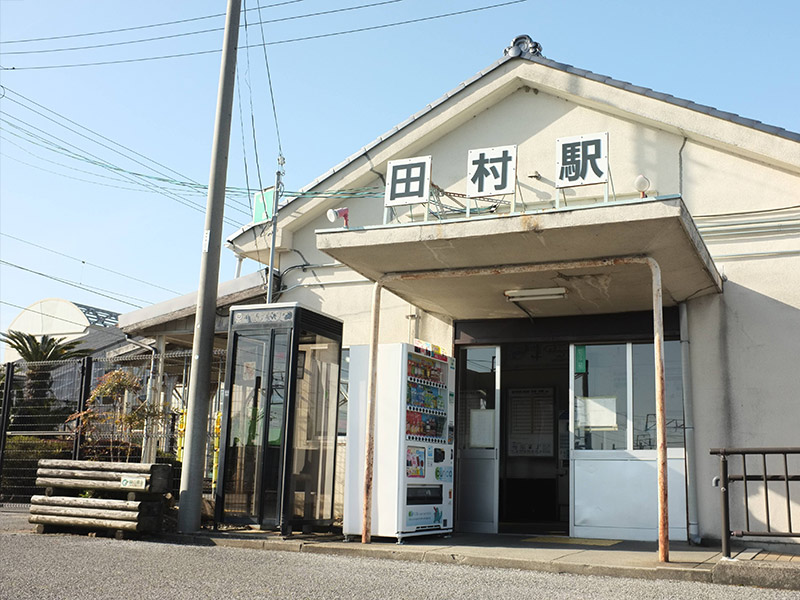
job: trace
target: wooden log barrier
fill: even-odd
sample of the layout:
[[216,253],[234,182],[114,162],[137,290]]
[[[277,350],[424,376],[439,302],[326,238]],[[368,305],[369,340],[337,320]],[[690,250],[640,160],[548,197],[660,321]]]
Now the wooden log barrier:
[[[42,459],[38,465],[36,485],[47,489],[44,495],[36,495],[31,498],[29,522],[37,525],[36,532],[43,532],[54,527],[74,527],[86,529],[103,529],[114,530],[118,538],[125,532],[157,532],[161,530],[163,507],[171,480],[171,466],[162,464],[120,463]],[[67,496],[64,492],[57,494],[57,490],[74,491],[79,489],[99,493],[103,498]]]

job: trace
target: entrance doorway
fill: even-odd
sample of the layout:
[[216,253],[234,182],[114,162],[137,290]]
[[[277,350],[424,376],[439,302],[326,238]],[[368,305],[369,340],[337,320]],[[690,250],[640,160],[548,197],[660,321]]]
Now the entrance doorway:
[[569,534],[569,343],[532,342],[528,343],[505,344],[502,348],[504,360],[501,372],[501,412],[504,416],[501,422],[499,532],[524,533]]
[[459,380],[457,404],[457,495],[456,526],[461,531],[488,532],[569,534],[569,343],[521,342],[495,346],[462,348],[459,354]]

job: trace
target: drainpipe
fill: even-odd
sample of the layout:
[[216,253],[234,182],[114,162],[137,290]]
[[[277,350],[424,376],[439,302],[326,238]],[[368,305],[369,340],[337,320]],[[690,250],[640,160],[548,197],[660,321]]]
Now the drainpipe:
[[702,540],[699,534],[698,505],[695,460],[696,455],[693,407],[693,401],[688,320],[688,309],[686,303],[682,301],[679,305],[680,337],[682,369],[683,402],[685,441],[685,459],[687,494],[687,511],[689,540],[692,544],[700,545]]

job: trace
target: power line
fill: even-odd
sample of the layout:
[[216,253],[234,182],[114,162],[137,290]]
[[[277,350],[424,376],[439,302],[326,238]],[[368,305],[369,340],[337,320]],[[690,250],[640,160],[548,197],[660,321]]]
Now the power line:
[[[128,159],[144,167],[159,173],[159,171],[136,159],[132,158],[124,153],[110,146],[93,139],[83,133],[65,125],[59,122],[53,118],[22,103],[10,97],[9,100],[36,114],[86,139]],[[184,176],[145,156],[94,132],[75,122],[25,97],[9,88],[4,88],[8,91],[43,109],[80,128],[88,131],[94,135],[102,139],[118,146],[135,155],[143,158],[184,178]]]
[[[256,170],[257,177],[260,191],[264,189],[261,176],[257,140],[255,118],[254,113],[252,87],[250,81],[250,59],[249,52],[245,53],[246,59],[246,65],[245,82],[248,88],[249,105],[251,126]],[[245,38],[246,44],[249,44],[249,30],[245,12],[244,24],[245,32]]]
[[[256,0],[259,11],[259,22],[262,46],[271,101],[279,153],[279,162],[283,167],[283,157],[276,105],[269,63],[266,46],[266,38],[264,34],[263,24],[263,20],[261,16],[261,11],[260,0]],[[396,2],[402,0],[389,0],[391,1],[374,4],[387,4]],[[277,194],[278,190],[273,193]],[[363,6],[356,8],[363,8]]]
[[[87,50],[105,48],[157,41],[224,31],[224,27],[219,27],[187,32],[124,41],[73,47],[14,51],[3,51],[4,55],[25,55]],[[341,8],[294,16],[265,20],[259,20],[259,25],[276,23],[338,13],[396,3],[406,0],[384,0],[382,1],[358,6]],[[256,9],[244,9],[245,17],[247,10],[258,10]]]
[[[35,141],[30,140],[13,132],[8,131],[13,135],[40,146],[50,151],[59,152],[71,158],[84,161],[119,174],[125,179],[174,200],[179,203],[200,212],[206,211],[203,206],[145,179],[139,174],[128,175],[124,170],[87,151],[80,148],[29,123],[13,115],[0,111],[0,113],[50,137],[50,139],[35,134],[21,126],[0,117],[0,122],[4,122],[10,126],[24,133]],[[56,140],[76,149],[79,153],[74,152],[63,146],[56,144],[51,140]],[[226,222],[235,226],[241,225],[226,217]]]
[[[0,155],[19,163],[57,176],[95,185],[128,191],[137,192],[142,192],[141,188],[137,188],[120,185],[116,185],[95,180],[78,177],[45,168],[43,166],[24,161],[17,157],[9,155],[0,150]],[[34,153],[0,134],[0,139],[18,148],[24,152],[42,161],[77,172],[85,173],[94,177],[114,181],[123,182],[121,179],[96,173],[82,169],[71,167],[57,161],[53,161]],[[161,178],[149,176],[119,169],[115,169],[118,171],[151,179],[163,181],[168,181]],[[227,199],[243,204],[242,201],[236,200],[228,194]],[[185,182],[170,181],[170,183],[181,184]],[[238,207],[229,205],[232,209],[241,210]],[[156,190],[145,190],[150,192],[157,193]],[[238,187],[234,193],[239,193]]]
[[[87,174],[97,178],[118,182],[124,181],[118,177],[96,173],[83,169],[76,168],[57,161],[51,160],[33,152],[19,144],[5,137],[0,132],[0,139],[39,160],[74,171]],[[187,188],[192,192],[202,193],[207,189],[207,185],[197,184],[139,173],[116,167],[115,171]],[[16,157],[1,153],[8,158],[35,168],[61,176],[97,185],[101,185],[129,191],[142,191],[138,188],[112,185],[92,180],[70,176],[46,169],[40,166],[25,162]],[[243,195],[247,193],[244,189],[232,187],[225,189],[229,199],[233,199],[233,195]],[[245,206],[242,200],[235,201]],[[10,134],[22,137],[9,131]]]
[[180,294],[180,292],[128,275],[124,273],[95,264],[69,255],[55,250],[6,233],[0,232],[0,236],[6,237],[14,240],[52,253],[81,263],[137,282],[175,294]]
[[[348,30],[281,40],[266,43],[267,46],[286,44],[376,30],[434,20],[482,11],[526,2],[529,0],[510,0],[510,1],[469,9],[403,21]],[[71,68],[120,64],[151,61],[219,53],[220,49],[207,50],[139,58],[54,65],[46,65],[15,67],[2,67],[2,70],[37,70],[61,68]],[[242,50],[259,47],[260,43],[252,46],[240,46],[237,50]]]
[[[209,15],[153,24],[93,32],[37,38],[33,38],[17,40],[9,40],[0,42],[0,44],[29,43],[29,42],[46,41],[109,34],[160,27],[215,18],[224,17],[225,13]],[[268,5],[264,8],[270,8],[302,2],[303,0],[289,0]]]
[[[105,136],[43,105],[38,103],[16,91],[4,86],[0,86],[4,95],[8,92],[45,111],[89,133],[153,164],[168,172],[172,173],[185,180],[189,181],[191,185],[196,186],[196,191],[203,194],[207,194],[207,185],[201,184],[165,165],[151,158]],[[186,185],[185,182],[179,182],[171,178],[166,177],[166,173],[144,163],[129,156],[125,153],[105,145],[80,132],[70,128],[47,115],[36,110],[13,98],[7,99],[38,115],[92,142],[107,148],[123,157],[164,176],[164,180],[144,174],[136,173],[116,167],[116,170],[127,173],[136,177],[143,177],[179,185]],[[234,188],[227,188],[225,192],[230,193]]]
[[[150,304],[147,300],[142,299],[120,294],[108,295],[114,293],[113,291],[86,285],[75,282],[37,271],[0,259],[0,265],[5,265],[13,267],[23,271],[35,274],[58,282],[67,285],[101,296],[105,297],[136,308],[142,308],[142,305],[136,304],[119,299],[123,297]],[[107,294],[101,292],[109,292]]]
[[[191,179],[172,169],[148,157],[93,130],[37,102],[6,86],[1,86],[4,93],[9,92],[42,109],[60,118],[69,123],[87,131],[93,135],[118,146],[123,149],[152,163],[184,179]],[[16,102],[29,110],[33,110],[19,102],[9,98],[12,102]]]
[[[8,159],[35,169],[58,176],[94,185],[98,185],[115,189],[119,189],[127,191],[141,192],[141,189],[106,183],[65,174],[30,163],[0,151],[0,155]],[[1,139],[42,160],[50,163],[69,168],[54,161],[50,161],[34,154],[26,150],[19,145],[1,136]],[[77,169],[71,169],[79,172],[90,173],[88,171]],[[96,174],[92,174],[98,177],[102,177],[113,180],[111,177],[106,177]]]
[[[28,130],[21,126],[0,117],[0,121],[27,135],[28,137],[9,131],[8,133],[53,152],[59,153],[75,160],[80,160],[108,170],[114,170],[113,165],[104,161],[98,157],[82,150],[76,146],[57,137],[51,135],[52,138],[75,148],[80,152],[85,152],[86,156],[74,152]],[[166,196],[178,202],[199,212],[203,211],[202,207],[180,196],[147,181],[141,181],[135,177],[123,175],[124,179]],[[36,130],[46,134],[44,131],[16,117],[0,111],[0,114],[5,114]],[[91,160],[87,156],[96,159]]]

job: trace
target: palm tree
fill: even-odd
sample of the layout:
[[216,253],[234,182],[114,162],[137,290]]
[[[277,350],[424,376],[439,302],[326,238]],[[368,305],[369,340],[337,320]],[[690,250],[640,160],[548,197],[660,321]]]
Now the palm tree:
[[8,347],[16,351],[25,362],[27,367],[26,377],[22,397],[17,400],[11,413],[12,428],[16,430],[33,430],[52,429],[56,424],[52,418],[60,413],[53,411],[54,398],[51,390],[52,384],[52,372],[58,365],[56,361],[62,361],[84,357],[92,353],[91,349],[79,348],[80,341],[65,341],[66,338],[54,338],[44,334],[39,338],[31,334],[11,330],[6,333],[0,332],[0,340],[6,343]]

